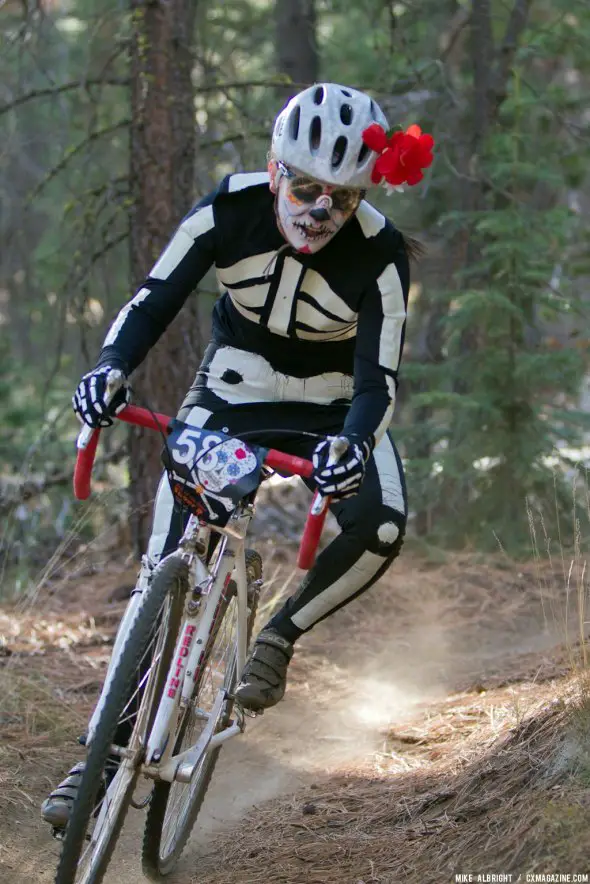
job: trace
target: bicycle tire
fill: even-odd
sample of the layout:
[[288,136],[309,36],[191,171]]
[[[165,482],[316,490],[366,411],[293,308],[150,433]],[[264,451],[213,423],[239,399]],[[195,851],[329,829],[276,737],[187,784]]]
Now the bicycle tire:
[[[145,876],[154,881],[160,881],[173,871],[185,847],[199,813],[206,794],[222,747],[220,746],[207,755],[200,770],[196,774],[198,781],[190,800],[179,820],[175,823],[175,837],[172,848],[163,857],[161,853],[165,817],[171,790],[172,784],[167,782],[157,782],[154,788],[147,815],[142,850],[142,867]],[[260,555],[254,550],[245,550],[246,570],[248,577],[248,597],[249,611],[247,629],[247,642],[250,643],[257,610],[259,594],[259,584],[253,592],[255,582],[262,580],[262,561]],[[180,752],[189,720],[188,711],[184,719],[175,742],[174,753]],[[233,709],[233,701],[229,700],[223,714],[221,725],[226,726]],[[198,695],[201,685],[202,676],[195,687],[194,696]],[[231,596],[224,604],[223,616],[225,616]],[[238,673],[234,673],[230,691],[237,680]],[[210,642],[209,658],[215,646]]]
[[[54,884],[99,884],[104,877],[129,807],[140,770],[141,758],[136,759],[134,767],[124,758],[116,775],[130,767],[127,783],[112,820],[105,823],[110,828],[99,835],[104,841],[93,848],[83,877],[78,877],[80,855],[88,838],[87,831],[95,812],[95,805],[105,767],[119,721],[128,704],[135,677],[149,647],[155,626],[160,620],[165,599],[170,598],[167,614],[166,630],[157,668],[154,672],[156,681],[152,689],[151,674],[143,687],[142,697],[146,696],[146,688],[150,693],[151,709],[142,709],[143,700],[139,702],[136,723],[142,714],[145,720],[141,732],[148,733],[154,718],[172,657],[181,620],[185,593],[188,586],[188,564],[179,558],[173,557],[164,562],[156,571],[149,587],[145,592],[131,626],[113,675],[113,679],[89,748],[83,773],[63,840],[61,853]],[[135,725],[128,745],[132,744],[137,730]]]

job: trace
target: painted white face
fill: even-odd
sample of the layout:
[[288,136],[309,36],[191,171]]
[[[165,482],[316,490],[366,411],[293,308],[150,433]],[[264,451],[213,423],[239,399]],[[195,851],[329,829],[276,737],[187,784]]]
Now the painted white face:
[[294,249],[300,252],[309,254],[317,252],[327,244],[350,218],[359,206],[362,196],[361,190],[327,185],[305,176],[291,173],[292,177],[282,174],[279,180],[276,203],[277,218],[282,234]]

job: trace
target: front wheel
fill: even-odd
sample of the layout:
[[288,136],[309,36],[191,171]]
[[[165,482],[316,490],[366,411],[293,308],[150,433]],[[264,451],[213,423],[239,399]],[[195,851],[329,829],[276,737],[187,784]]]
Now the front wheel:
[[[90,744],[83,774],[65,833],[55,884],[99,884],[104,876],[131,801],[142,761],[146,738],[152,724],[174,649],[182,615],[185,594],[188,587],[188,565],[180,559],[171,557],[156,570],[149,587],[145,590],[114,670],[112,680]],[[114,742],[125,745],[124,756],[120,763],[115,761]]]
[[[155,784],[147,815],[143,844],[142,862],[144,874],[155,882],[172,872],[185,846],[200,810],[222,746],[206,754],[189,783],[160,781]],[[202,713],[211,708],[221,686],[229,695],[233,694],[238,677],[235,658],[237,626],[237,599],[235,587],[231,581],[221,603],[209,637],[200,674],[196,683],[191,704],[186,711],[178,732],[174,748],[175,755],[196,744],[206,723]],[[246,550],[246,566],[248,589],[248,611],[247,638],[249,644],[255,620],[262,577],[262,560],[255,550]],[[218,732],[227,726],[233,709],[233,699],[228,696],[217,726]]]

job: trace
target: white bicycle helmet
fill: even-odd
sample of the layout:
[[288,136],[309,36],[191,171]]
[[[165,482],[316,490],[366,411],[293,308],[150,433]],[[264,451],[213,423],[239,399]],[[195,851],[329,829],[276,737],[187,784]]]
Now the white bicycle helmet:
[[371,173],[378,155],[367,147],[362,140],[362,131],[375,122],[388,129],[387,119],[378,104],[367,95],[352,88],[331,83],[321,83],[308,88],[292,98],[276,119],[273,133],[271,150],[275,159],[296,170],[326,183],[345,187],[365,189],[371,185]]

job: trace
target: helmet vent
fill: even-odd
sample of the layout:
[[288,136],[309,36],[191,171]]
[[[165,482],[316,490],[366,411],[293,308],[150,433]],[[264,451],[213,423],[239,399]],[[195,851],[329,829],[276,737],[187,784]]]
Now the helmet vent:
[[341,135],[336,140],[332,154],[331,167],[335,170],[339,168],[343,162],[346,151],[348,145],[348,141],[346,137]]
[[342,94],[343,94],[348,97],[352,97],[352,93],[346,89],[341,89]]
[[301,110],[298,104],[294,109],[290,116],[289,121],[289,133],[292,140],[296,141],[298,137],[300,122]]
[[309,134],[310,140],[310,149],[312,154],[316,154],[320,146],[322,134],[322,124],[319,116],[315,116],[312,121]]
[[370,150],[367,145],[363,143],[360,149],[357,161],[357,165],[361,165],[365,160]]
[[341,105],[340,110],[340,118],[343,124],[350,125],[352,121],[353,113],[352,106],[346,103]]
[[374,120],[377,120],[379,116],[376,105],[373,99],[370,99],[370,109],[371,115]]
[[315,91],[313,96],[313,100],[314,104],[319,105],[323,102],[325,94],[325,90],[324,90],[323,86],[319,86]]

